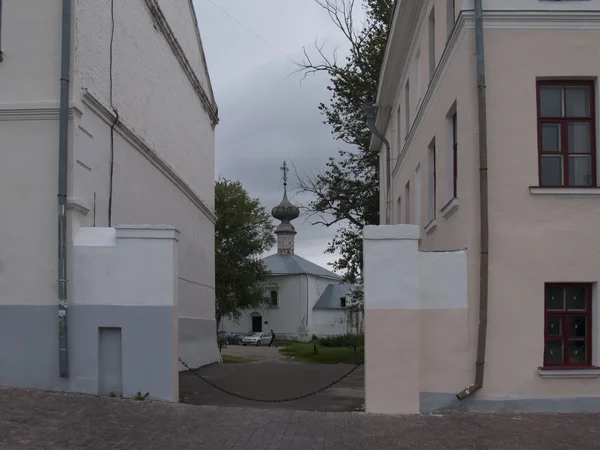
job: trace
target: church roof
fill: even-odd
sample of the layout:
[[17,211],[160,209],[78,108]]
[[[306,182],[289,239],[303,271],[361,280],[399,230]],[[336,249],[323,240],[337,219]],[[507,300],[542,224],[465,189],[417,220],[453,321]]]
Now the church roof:
[[329,284],[324,291],[312,309],[346,309],[341,306],[341,298],[350,295],[355,290],[361,288],[357,285],[348,283],[343,283],[339,284]]
[[286,275],[305,274],[327,278],[338,280],[342,280],[342,277],[301,257],[295,254],[282,254],[278,253],[264,258],[263,261],[273,275]]

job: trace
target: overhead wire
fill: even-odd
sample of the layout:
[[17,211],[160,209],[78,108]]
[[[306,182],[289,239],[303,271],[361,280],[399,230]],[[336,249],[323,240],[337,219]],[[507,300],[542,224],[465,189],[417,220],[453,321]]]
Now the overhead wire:
[[243,28],[252,34],[257,38],[272,48],[279,53],[287,58],[295,64],[296,64],[296,61],[273,44],[268,41],[261,36],[257,33],[245,25],[240,21],[213,1],[214,0],[205,0],[210,3],[224,14]]

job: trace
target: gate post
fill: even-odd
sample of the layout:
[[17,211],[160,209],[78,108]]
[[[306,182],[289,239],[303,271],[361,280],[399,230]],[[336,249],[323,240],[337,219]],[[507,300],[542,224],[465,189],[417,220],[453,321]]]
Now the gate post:
[[420,293],[418,251],[419,227],[414,225],[392,225],[390,226],[368,226],[363,229],[364,271],[364,293],[365,369],[365,410],[370,413],[397,414],[418,414],[420,410],[419,396],[420,386]]

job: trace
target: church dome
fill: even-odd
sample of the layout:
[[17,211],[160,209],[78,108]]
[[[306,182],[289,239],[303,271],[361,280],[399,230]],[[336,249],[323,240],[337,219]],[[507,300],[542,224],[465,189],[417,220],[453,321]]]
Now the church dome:
[[288,170],[287,163],[284,161],[281,169],[283,173],[284,196],[280,204],[273,208],[271,213],[274,218],[283,222],[288,223],[293,220],[299,217],[300,213],[299,208],[294,205],[288,200],[287,195],[287,174]]
[[278,205],[273,208],[271,213],[274,218],[279,220],[283,222],[288,222],[295,219],[299,217],[300,213],[299,208],[294,205],[288,200],[286,191],[284,191],[284,196],[282,201]]

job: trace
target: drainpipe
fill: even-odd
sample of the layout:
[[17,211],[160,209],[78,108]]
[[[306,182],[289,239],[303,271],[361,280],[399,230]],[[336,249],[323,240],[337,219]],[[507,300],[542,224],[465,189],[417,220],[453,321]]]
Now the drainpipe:
[[391,223],[390,201],[391,171],[391,153],[389,141],[383,135],[376,127],[376,112],[377,105],[370,103],[365,103],[363,106],[366,114],[367,124],[372,134],[382,141],[386,147],[386,221],[386,225]]
[[58,309],[59,343],[59,376],[65,378],[69,376],[68,346],[67,331],[67,248],[66,244],[67,228],[67,219],[66,215],[67,203],[67,184],[68,158],[69,94],[70,58],[71,34],[71,0],[62,0],[62,21],[60,95],[59,126],[59,154],[58,183],[58,298],[59,302]]
[[[309,332],[309,275],[305,273],[306,277],[306,291],[307,289],[306,296],[306,306],[307,304],[306,313],[306,326],[307,334],[311,334]],[[312,340],[312,336],[308,336],[311,338]]]
[[483,385],[487,330],[488,300],[489,226],[488,197],[487,131],[486,100],[486,89],[484,53],[483,18],[482,0],[475,0],[475,25],[476,47],[478,94],[478,119],[480,174],[480,291],[477,354],[475,376],[475,382],[455,396],[462,401],[481,389]]

